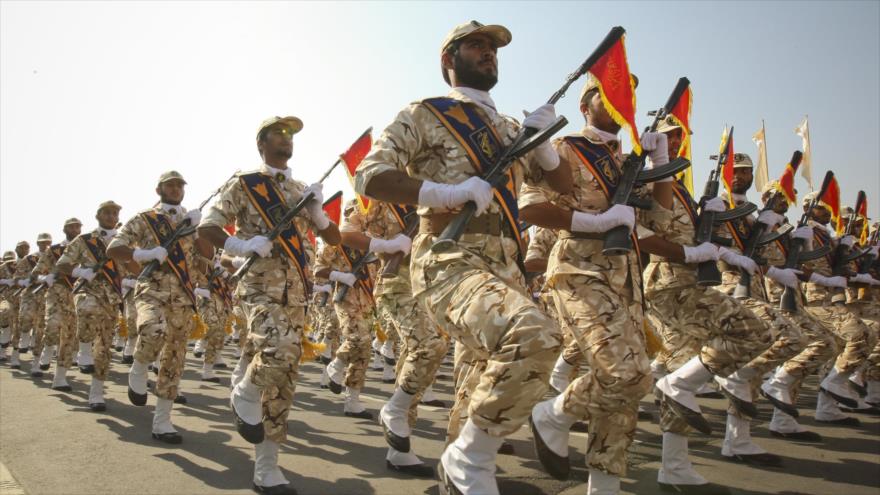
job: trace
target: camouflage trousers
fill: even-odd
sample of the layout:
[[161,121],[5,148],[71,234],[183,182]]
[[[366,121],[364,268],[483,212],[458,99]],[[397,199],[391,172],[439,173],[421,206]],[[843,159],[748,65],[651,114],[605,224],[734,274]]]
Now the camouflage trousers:
[[470,398],[473,392],[479,384],[482,375],[487,369],[487,360],[478,358],[474,350],[466,347],[457,340],[454,345],[454,353],[453,376],[455,392],[454,402],[450,410],[447,428],[446,444],[452,443],[458,436],[461,429],[469,417]]
[[228,312],[223,301],[219,296],[212,293],[210,299],[198,298],[198,311],[203,322],[207,328],[205,335],[203,338],[205,347],[204,359],[204,363],[211,365],[215,362],[218,354],[222,349],[226,335],[225,331],[227,319],[229,317]]
[[316,303],[311,306],[309,312],[313,327],[316,337],[319,342],[325,340],[329,343],[331,360],[335,356],[340,344],[340,337],[339,322],[331,301],[323,306],[320,306]]
[[362,389],[365,382],[366,372],[372,352],[371,343],[372,339],[373,311],[373,304],[369,297],[359,287],[354,287],[347,291],[346,297],[339,303],[333,303],[335,312],[338,319],[343,339],[342,343],[337,350],[335,358],[347,365],[345,380],[345,386],[354,389]]
[[246,317],[240,301],[235,301],[233,305],[231,314],[232,318],[233,331],[238,334],[238,346],[240,350],[244,351],[247,340],[248,332],[247,318]]
[[[78,342],[84,344],[91,343],[94,363],[94,378],[100,380],[106,380],[110,366],[113,333],[117,317],[117,307],[87,292],[74,295],[74,301],[76,316],[76,338]],[[72,361],[72,352],[65,350],[59,354],[61,365],[67,368]],[[70,352],[71,356],[65,356],[63,352]]]
[[176,398],[179,392],[179,384],[184,365],[188,338],[194,327],[193,311],[190,298],[183,290],[178,280],[171,274],[157,271],[150,280],[138,282],[134,290],[134,300],[137,313],[137,341],[133,358],[140,363],[151,363],[159,358],[159,367],[155,393],[160,398],[172,400]]
[[18,315],[18,340],[13,333],[13,342],[18,343],[22,334],[32,334],[31,348],[36,356],[42,349],[42,343],[44,327],[45,299],[42,294],[33,295],[29,291],[34,287],[28,287],[22,292]]
[[834,363],[835,368],[842,374],[846,374],[854,372],[865,363],[870,351],[869,341],[871,333],[870,328],[845,305],[817,302],[807,303],[806,310],[826,327],[832,331],[838,343],[840,350]]
[[287,420],[292,403],[298,376],[300,357],[302,352],[301,343],[305,321],[305,306],[284,305],[263,293],[257,293],[239,303],[245,318],[247,329],[245,333],[247,341],[243,346],[242,360],[249,363],[246,376],[262,390],[263,423],[266,437],[278,443],[284,442],[287,435]]
[[[10,327],[11,333],[11,339],[9,343],[13,349],[18,347],[20,336],[18,329],[18,317],[20,298],[8,295],[6,300],[4,300],[0,308],[5,324],[3,327]],[[12,289],[11,288],[6,290],[11,293]]]
[[56,358],[58,365],[67,368],[71,366],[74,352],[78,342],[76,338],[76,316],[71,289],[59,283],[47,288],[44,320],[45,328],[44,343],[46,347],[57,346]]
[[542,312],[527,293],[522,280],[507,280],[491,272],[451,258],[440,263],[411,271],[411,280],[421,277],[420,284],[429,286],[416,297],[439,328],[458,341],[474,355],[474,362],[486,361],[485,370],[472,367],[462,385],[469,399],[468,416],[475,425],[496,437],[506,436],[518,430],[526,421],[534,404],[541,400],[549,387],[549,374],[562,344],[562,335],[556,322]]
[[865,301],[847,304],[847,307],[862,320],[864,324],[868,326],[871,331],[869,338],[870,351],[864,369],[864,376],[866,380],[871,380],[880,381],[880,302],[876,301]]
[[[650,292],[645,296],[650,308],[657,320],[663,323],[660,327],[662,339],[666,352],[658,356],[669,372],[673,372],[694,356],[699,356],[703,365],[715,375],[726,377],[744,366],[770,346],[771,342],[769,328],[762,320],[731,297],[717,290],[693,285]],[[689,429],[686,422],[673,413],[663,401],[660,410],[660,425],[662,431],[683,434]]]
[[448,349],[448,343],[439,333],[436,327],[427,316],[412,295],[405,293],[387,293],[377,296],[376,301],[377,312],[380,318],[387,323],[385,327],[387,332],[398,334],[401,347],[397,365],[397,377],[396,386],[405,392],[415,396],[411,404],[408,415],[410,426],[414,426],[417,416],[418,405],[423,393],[432,383]]
[[587,466],[619,476],[626,475],[626,450],[634,439],[639,400],[651,390],[652,381],[642,326],[643,316],[641,302],[632,297],[632,287],[627,283],[617,290],[598,277],[576,274],[555,276],[553,284],[552,295],[562,326],[572,333],[589,368],[588,372],[572,381],[563,393],[563,408],[566,413],[587,421],[589,426],[589,441],[587,447]]

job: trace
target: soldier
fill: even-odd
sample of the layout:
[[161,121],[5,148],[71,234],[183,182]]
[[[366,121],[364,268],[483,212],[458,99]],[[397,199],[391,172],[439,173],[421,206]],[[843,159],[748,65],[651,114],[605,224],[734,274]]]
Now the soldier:
[[[356,172],[356,192],[388,203],[419,205],[420,229],[413,242],[410,278],[414,295],[434,323],[490,365],[471,383],[478,384],[470,396],[469,417],[454,442],[447,446],[438,465],[441,493],[497,494],[495,457],[504,437],[518,430],[528,417],[530,409],[546,393],[550,369],[563,341],[558,326],[535,305],[525,287],[523,275],[516,261],[523,253],[516,210],[516,195],[522,180],[536,181],[544,173],[553,188],[565,193],[571,186],[571,177],[548,142],[513,166],[509,183],[494,192],[505,201],[493,202],[493,188],[479,176],[520,131],[518,122],[497,112],[489,91],[497,81],[497,49],[510,43],[511,35],[505,27],[472,21],[455,27],[442,42],[440,54],[441,73],[452,89],[447,97],[433,98],[410,104],[384,131]],[[444,253],[433,253],[430,247],[461,205],[474,200],[478,210],[455,247]],[[554,121],[554,106],[545,104],[527,117],[523,125],[540,129]]]
[[137,313],[136,304],[134,299],[137,273],[132,273],[125,269],[126,274],[121,281],[123,305],[122,316],[125,322],[127,331],[127,335],[122,351],[121,364],[131,365],[134,361],[134,355],[137,339]]
[[[325,348],[318,360],[324,365],[320,380],[320,387],[324,389],[329,388],[329,376],[326,366],[334,359],[340,343],[339,322],[330,299],[333,287],[330,281],[316,275],[312,288],[313,296],[310,306],[310,318],[317,337]],[[323,247],[318,247],[318,255],[319,257]]]
[[74,217],[64,221],[63,231],[66,237],[63,241],[48,248],[39,259],[35,271],[43,274],[41,282],[45,285],[44,340],[44,350],[40,355],[38,376],[42,376],[42,371],[48,370],[53,354],[57,355],[56,368],[52,386],[54,390],[69,391],[70,387],[66,380],[66,371],[59,368],[61,361],[60,353],[63,350],[72,356],[73,344],[76,330],[75,321],[75,310],[71,290],[75,281],[69,277],[55,274],[55,266],[66,248],[81,232],[81,222]]
[[202,373],[202,381],[219,383],[221,379],[214,374],[214,365],[218,358],[226,336],[225,330],[227,322],[230,317],[230,310],[231,300],[229,299],[228,286],[225,281],[230,273],[219,264],[219,253],[214,260],[203,259],[203,264],[209,267],[209,273],[205,276],[199,276],[199,287],[194,291],[198,297],[198,311],[207,328],[206,333],[203,339],[204,358]]
[[33,254],[35,262],[26,277],[27,283],[21,294],[22,304],[19,317],[25,319],[22,328],[30,328],[31,336],[30,340],[33,356],[31,364],[31,377],[43,377],[39,367],[39,363],[43,350],[43,337],[45,325],[45,291],[34,292],[36,283],[45,273],[40,271],[38,264],[40,258],[45,254],[52,242],[51,234],[45,233],[40,233],[37,238],[38,252]]
[[[99,205],[96,215],[99,227],[91,232],[79,235],[65,249],[56,263],[55,271],[56,277],[69,276],[83,279],[81,290],[73,292],[77,329],[76,336],[79,343],[77,362],[81,372],[93,375],[88,401],[90,409],[97,412],[106,411],[106,406],[103,394],[103,385],[109,371],[112,338],[120,297],[120,280],[116,264],[105,255],[106,247],[115,234],[121,206],[112,201],[105,201]],[[66,342],[62,342],[56,373],[56,381],[64,388],[66,384],[65,374],[71,363],[71,353],[64,348]]]
[[[343,384],[346,388],[346,394],[343,411],[345,416],[363,419],[372,419],[372,413],[368,412],[358,396],[364,385],[371,348],[370,344],[374,318],[373,283],[366,267],[359,274],[351,273],[353,263],[366,254],[344,247],[329,246],[325,244],[317,256],[314,268],[315,275],[337,283],[335,291],[340,291],[343,284],[349,288],[341,302],[335,302],[335,294],[331,295],[335,312],[338,319],[343,341],[326,370],[329,378],[329,389],[335,394],[342,393]],[[345,216],[351,215],[353,210],[358,208],[356,203],[346,205]]]
[[[199,234],[218,248],[222,247],[226,256],[258,256],[248,272],[239,280],[236,288],[248,326],[247,343],[233,374],[231,406],[238,432],[249,442],[257,445],[253,486],[259,493],[296,494],[277,465],[279,444],[286,439],[287,418],[297,380],[308,293],[312,284],[306,278],[307,263],[303,237],[309,229],[318,233],[327,244],[336,245],[340,242],[338,227],[328,219],[322,208],[322,187],[320,183],[309,186],[292,178],[288,163],[293,153],[293,135],[302,129],[302,121],[295,117],[272,117],[258,127],[256,143],[264,163],[256,171],[237,175],[225,185],[199,228]],[[291,208],[310,193],[314,197],[275,240],[270,240],[265,235],[287,208]],[[222,227],[235,223],[236,236],[228,236]]]
[[[590,438],[587,448],[587,462],[590,472],[588,494],[612,494],[620,492],[620,476],[626,475],[626,450],[633,440],[638,417],[638,401],[650,390],[652,383],[644,336],[639,252],[634,249],[627,255],[603,255],[603,240],[607,231],[622,225],[631,233],[636,225],[635,211],[628,205],[612,205],[611,199],[623,160],[617,135],[620,127],[605,110],[596,80],[591,77],[581,93],[580,109],[587,123],[581,132],[555,141],[554,145],[563,165],[571,170],[575,185],[569,194],[557,194],[545,185],[523,186],[520,204],[523,219],[535,225],[559,230],[559,239],[549,255],[547,281],[560,323],[572,334],[589,366],[589,371],[569,384],[560,395],[534,405],[530,422],[539,459],[547,470],[557,478],[566,479],[569,473],[568,443],[570,427],[579,419],[587,420]],[[665,135],[646,132],[640,140],[653,165],[663,165],[669,162]],[[639,239],[652,235],[648,230],[640,228]]]
[[12,251],[8,251],[3,254],[2,263],[0,266],[0,361],[4,361],[8,360],[6,352],[11,340],[16,321],[13,303],[12,293],[15,288],[13,278],[16,253]]
[[191,226],[197,226],[202,216],[199,210],[186,211],[181,205],[185,192],[186,181],[179,172],[169,171],[160,175],[156,188],[160,203],[153,208],[140,212],[127,221],[108,246],[108,255],[134,273],[154,260],[160,264],[148,278],[138,278],[134,291],[134,300],[137,311],[137,340],[134,358],[128,377],[128,397],[132,404],[143,407],[147,401],[147,366],[159,358],[158,378],[154,390],[157,397],[152,426],[152,437],[165,443],[179,444],[183,439],[173,426],[171,416],[173,402],[178,396],[180,378],[185,358],[187,340],[195,322],[195,298],[192,278],[193,252],[196,248],[202,253],[213,254],[209,244],[189,236],[182,237],[173,245],[166,248],[162,246],[182,222],[188,221]]
[[10,365],[14,369],[20,369],[19,355],[27,353],[30,347],[31,318],[30,314],[36,309],[33,305],[34,300],[26,289],[31,283],[30,272],[35,265],[39,255],[35,253],[30,253],[30,244],[22,240],[16,247],[16,251],[19,257],[14,266],[13,278],[15,287],[13,287],[11,296],[15,301],[15,312],[13,316],[16,322],[12,338],[13,349],[14,349]]
[[350,215],[346,215],[341,228],[343,243],[366,252],[377,253],[383,261],[379,271],[384,274],[389,259],[394,256],[401,257],[398,270],[378,277],[375,289],[376,307],[381,319],[387,323],[384,330],[388,333],[396,332],[402,345],[395,389],[390,399],[380,410],[379,420],[383,427],[389,447],[385,463],[389,469],[420,477],[432,477],[435,471],[412,452],[410,437],[417,418],[418,405],[432,383],[448,349],[448,343],[439,334],[413,296],[409,275],[409,255],[412,240],[404,234],[407,220],[414,212],[413,208],[376,201],[371,203],[367,213],[355,208]]

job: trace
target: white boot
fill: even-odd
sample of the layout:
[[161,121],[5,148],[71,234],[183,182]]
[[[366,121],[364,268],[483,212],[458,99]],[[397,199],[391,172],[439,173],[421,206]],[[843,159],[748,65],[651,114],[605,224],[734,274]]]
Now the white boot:
[[193,349],[193,354],[197,357],[198,357],[205,352],[205,343],[204,339],[199,339],[198,342],[197,340]]
[[620,490],[620,478],[597,469],[590,469],[589,472],[588,490],[587,491],[588,495],[617,495]]
[[847,383],[850,373],[844,374],[840,373],[836,367],[832,366],[831,370],[821,383],[820,388],[834,395],[839,399],[848,399],[852,401],[851,407],[855,407],[858,396],[850,387]]
[[344,404],[344,412],[356,414],[364,412],[366,408],[359,398],[360,389],[346,388],[346,398]]
[[[394,446],[399,452],[410,452],[409,438],[411,434],[411,429],[408,422],[408,412],[414,398],[414,395],[409,394],[397,387],[388,402],[380,409],[379,416],[379,420],[383,427],[391,432]],[[394,436],[401,437],[394,440]]]
[[231,377],[231,388],[234,388],[242,379],[245,375],[248,367],[251,361],[243,356],[239,358],[239,359],[235,367],[232,372]]
[[29,349],[31,338],[30,332],[23,332],[20,334],[19,349],[25,351]]
[[411,452],[406,452],[406,453],[398,451],[389,446],[386,456],[387,461],[396,466],[407,466],[424,464],[424,462],[417,456]]
[[392,361],[396,359],[394,348],[394,343],[390,339],[386,339],[386,341],[382,345],[379,352],[383,357]]
[[206,381],[219,382],[219,379],[215,375],[213,369],[213,365],[209,363],[203,363],[202,376],[202,381]]
[[688,437],[670,432],[664,432],[662,440],[662,452],[661,467],[658,473],[658,482],[662,484],[681,485],[701,485],[708,484],[708,481],[695,471],[689,459],[688,450]]
[[383,383],[393,383],[396,379],[395,366],[387,363],[388,362],[383,362],[383,372],[382,379]]
[[323,388],[327,388],[329,384],[330,378],[329,380],[329,375],[327,371],[327,366],[323,367],[320,379],[320,387]]
[[787,404],[792,404],[791,389],[797,378],[787,373],[781,365],[776,370],[769,380],[762,383],[761,390],[766,394],[778,400]]
[[92,343],[90,342],[85,343],[81,342],[79,344],[79,350],[76,358],[77,364],[80,367],[94,365],[94,360],[92,354]]
[[212,367],[219,368],[225,368],[226,366],[225,360],[223,359],[222,355],[218,352],[217,351],[215,359],[213,364],[212,362]]
[[569,444],[570,428],[579,418],[565,412],[563,408],[564,400],[564,395],[560,394],[554,398],[537,403],[533,408],[531,414],[533,423],[537,433],[550,450],[560,457],[568,458],[569,453]]
[[8,326],[0,329],[0,346],[7,347],[11,339],[12,331],[11,327]]
[[715,376],[715,380],[721,388],[743,401],[749,403],[753,402],[750,384],[750,379],[755,376],[754,371],[748,368],[743,368],[726,377]]
[[21,364],[19,358],[20,353],[18,349],[17,348],[12,350],[11,355],[9,362],[10,367],[15,368],[20,368]]
[[786,434],[791,433],[800,433],[805,432],[808,430],[798,423],[794,417],[777,408],[774,408],[773,416],[769,425],[769,429],[774,432]]
[[43,352],[40,357],[39,364],[42,366],[46,366],[50,365],[52,360],[54,357],[56,349],[55,345],[49,346],[44,348]]
[[819,421],[835,421],[848,418],[839,408],[837,402],[828,394],[820,390],[817,396],[817,403],[815,415],[815,419]]
[[95,404],[104,404],[105,402],[103,393],[104,381],[92,378],[88,401],[90,405]]
[[701,411],[696,399],[695,394],[699,387],[713,377],[712,373],[705,367],[697,356],[691,359],[674,372],[667,375],[656,383],[656,387],[667,397],[695,412],[700,413]]
[[469,418],[456,440],[446,447],[440,459],[440,466],[445,473],[445,477],[459,490],[465,494],[498,495],[499,493],[495,477],[497,452],[504,440],[502,437],[492,437],[474,424]]
[[242,356],[242,352],[240,347],[236,344],[234,345],[233,346],[233,356],[237,358],[239,358]]
[[651,373],[655,381],[661,379],[668,374],[668,372],[664,364],[660,363],[656,359],[651,361],[650,365]]
[[439,400],[433,390],[434,383],[432,382],[426,389],[423,393],[420,402],[424,404],[431,403]]
[[236,414],[246,423],[250,425],[256,425],[260,424],[263,418],[261,401],[262,395],[261,389],[248,377],[246,376],[233,388],[230,399]]
[[374,371],[383,370],[384,362],[381,355],[377,352],[373,352],[373,356],[372,360],[370,364],[370,369]]
[[129,336],[125,343],[123,351],[123,356],[130,356],[134,354],[134,350],[137,339],[137,336]]
[[171,422],[171,413],[173,405],[173,400],[159,398],[156,403],[152,425],[152,433],[157,434],[172,433],[176,433],[177,431]]
[[255,445],[255,461],[253,483],[258,486],[264,488],[281,485],[286,485],[290,482],[285,478],[278,465],[278,458],[279,444],[269,439],[265,439],[264,441]]
[[571,380],[570,379],[574,366],[563,359],[561,354],[556,361],[550,377],[550,386],[558,393],[562,393],[568,386]]
[[722,455],[729,457],[736,455],[750,455],[767,453],[764,449],[752,442],[750,434],[750,422],[737,416],[729,413],[727,417],[725,438],[723,442],[722,451]]
[[39,368],[39,362],[42,358],[42,354],[34,355],[31,363],[30,372],[31,376],[38,377],[43,374]]
[[56,365],[55,371],[53,379],[52,388],[54,389],[62,387],[69,387],[69,385],[66,378],[67,368],[62,366]]
[[148,375],[147,364],[142,363],[135,359],[128,374],[128,386],[133,391],[139,395],[143,395],[147,393],[147,385]]
[[330,379],[333,382],[340,385],[344,383],[344,378],[346,366],[346,363],[342,362],[339,357],[335,357],[327,366],[327,372]]
[[880,407],[880,381],[876,380],[866,380],[867,395],[864,400],[869,404],[876,407]]
[[328,360],[332,358],[332,344],[331,340],[326,337],[322,338],[322,342],[324,349],[322,352],[321,357]]

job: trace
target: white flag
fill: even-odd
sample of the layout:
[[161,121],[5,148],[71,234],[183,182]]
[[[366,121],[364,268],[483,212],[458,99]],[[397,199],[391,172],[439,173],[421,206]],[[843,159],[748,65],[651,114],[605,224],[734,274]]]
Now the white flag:
[[808,118],[806,115],[805,117],[798,127],[795,128],[795,133],[803,139],[803,157],[799,169],[801,174],[807,182],[811,191],[814,190],[811,172],[811,163],[810,140],[808,122]]
[[762,119],[762,128],[753,135],[752,138],[758,149],[758,164],[755,170],[754,176],[755,186],[759,193],[763,193],[765,187],[769,180],[769,176],[767,156],[765,130],[764,124]]

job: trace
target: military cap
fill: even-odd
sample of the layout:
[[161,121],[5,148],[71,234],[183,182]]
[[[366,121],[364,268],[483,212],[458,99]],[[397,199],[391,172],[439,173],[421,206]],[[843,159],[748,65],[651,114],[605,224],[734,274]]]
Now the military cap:
[[499,25],[485,25],[474,20],[455,26],[447,35],[444,39],[440,51],[441,55],[445,52],[449,45],[472,34],[478,33],[487,35],[493,40],[498,48],[508,45],[512,41],[512,36],[510,32],[506,27]]
[[37,242],[47,241],[51,242],[52,238],[51,234],[47,233],[40,233],[37,238]]
[[803,206],[809,206],[810,203],[818,198],[819,192],[820,191],[812,191],[804,196],[802,203]]
[[72,225],[82,225],[82,222],[78,219],[74,217],[67,219],[64,223],[64,227],[66,227]]
[[26,241],[20,241],[16,244],[16,248],[21,247],[28,247],[30,246],[28,242]]
[[2,261],[6,262],[7,261],[11,261],[15,260],[16,256],[16,254],[12,251],[7,251],[3,253]]
[[100,204],[97,210],[99,213],[102,209],[107,208],[115,208],[119,211],[122,207],[113,201],[111,200],[107,200],[109,201],[105,201]]
[[[659,122],[657,127],[656,132],[663,133],[669,132],[676,129],[681,129],[681,127],[676,119],[671,116],[667,116],[667,117]],[[689,130],[689,134],[692,135],[693,131]]]
[[844,206],[841,211],[841,215],[847,216],[852,215],[853,215],[855,210],[850,206]]
[[[598,80],[591,73],[587,73],[587,81],[580,94],[579,101],[582,104],[588,92],[599,89],[599,84]],[[638,88],[639,81],[638,77],[634,74],[630,74],[633,82],[634,88]]]
[[761,193],[764,194],[770,193],[775,191],[780,190],[780,183],[776,180],[772,180],[765,184],[765,185]]
[[290,130],[291,134],[295,134],[302,130],[303,126],[303,122],[299,118],[292,116],[281,117],[279,116],[274,116],[263,121],[258,128],[257,134],[257,138],[259,141],[260,136],[264,129],[279,123],[285,126]]
[[753,168],[753,163],[749,155],[745,153],[734,153],[734,163],[733,168],[749,168],[749,169]]
[[159,178],[158,183],[160,185],[166,182],[173,180],[179,180],[183,182],[183,184],[187,184],[183,177],[179,172],[173,170],[171,171],[167,171],[161,174]]

